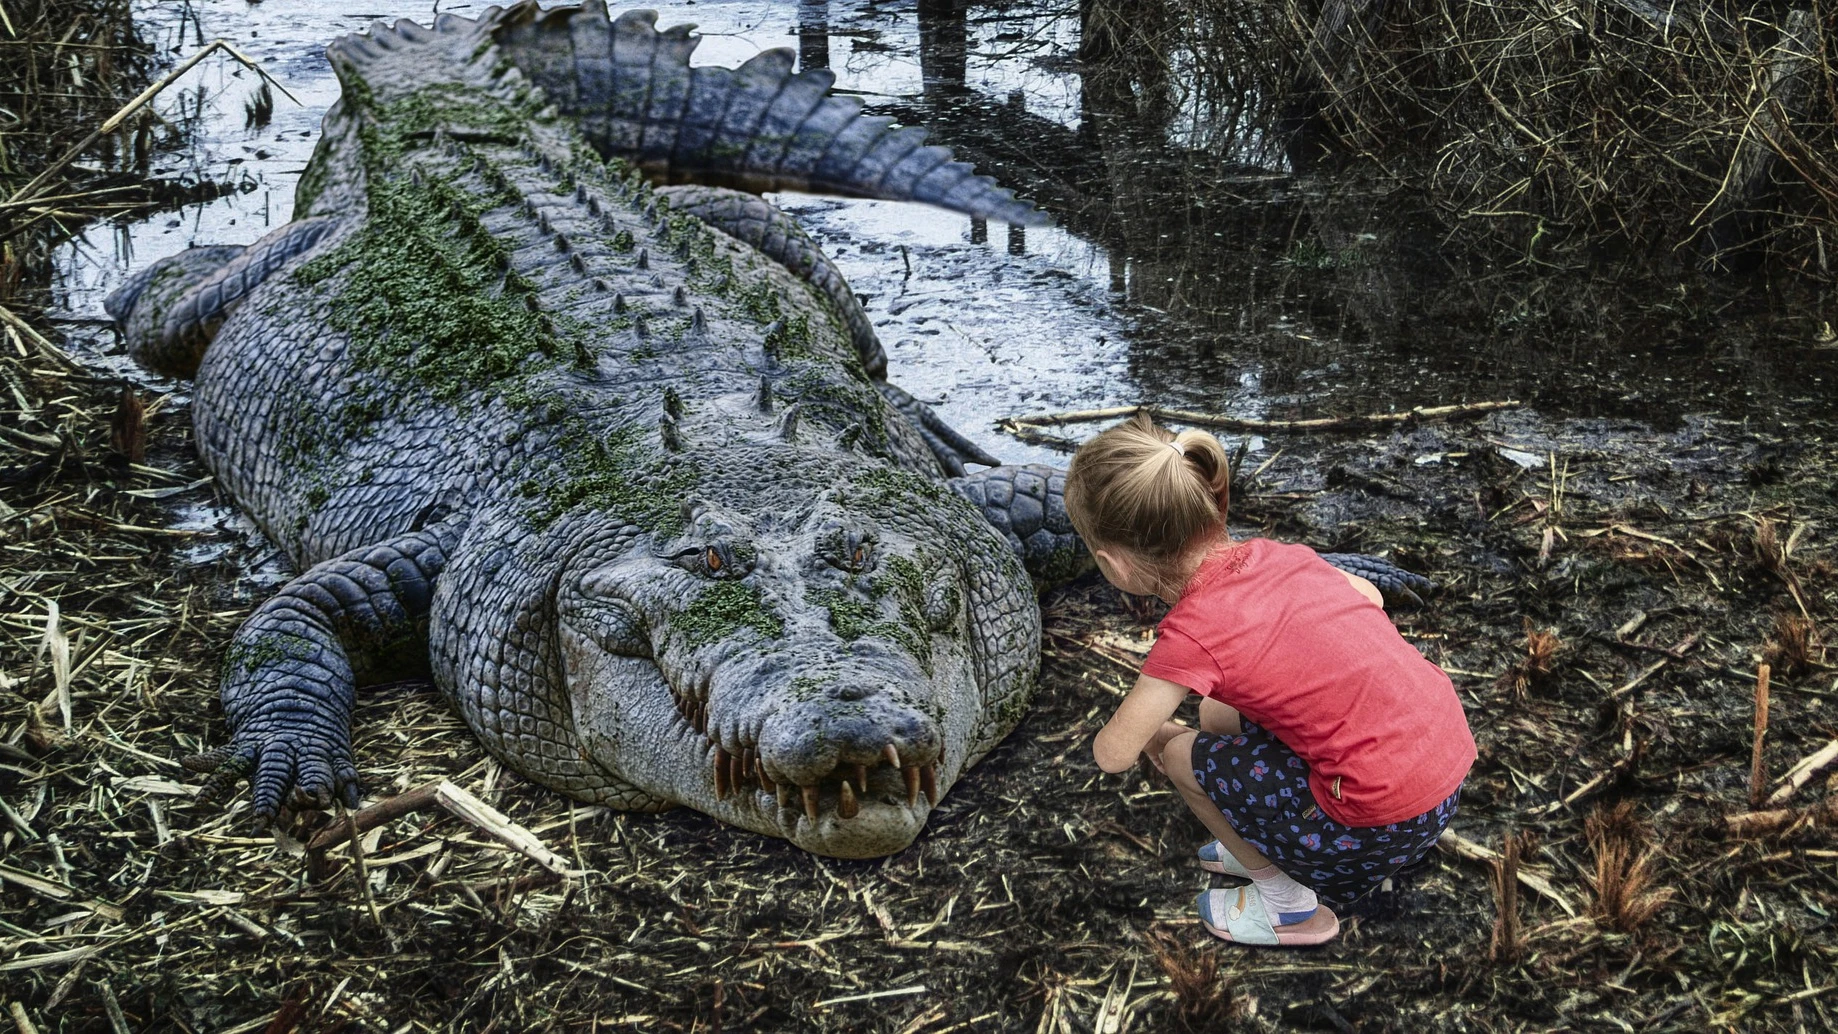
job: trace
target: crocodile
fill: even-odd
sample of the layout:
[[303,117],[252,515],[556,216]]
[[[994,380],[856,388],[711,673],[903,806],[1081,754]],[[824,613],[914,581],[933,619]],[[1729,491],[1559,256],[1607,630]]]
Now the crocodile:
[[988,219],[1037,224],[1040,213],[906,128],[833,94],[827,70],[794,71],[791,52],[770,49],[737,68],[690,67],[697,35],[594,1],[545,11],[531,1],[473,17],[374,25],[329,46],[342,95],[328,110],[290,222],[248,247],[194,247],[141,270],[107,300],[132,356],[153,372],[192,380],[197,447],[206,467],[302,572],[253,612],[228,645],[219,678],[229,743],[185,762],[219,798],[247,779],[256,816],[360,800],[350,729],[357,687],[418,672],[429,675],[492,755],[526,778],[580,800],[644,812],[686,805],[724,822],[839,858],[887,855],[910,845],[943,795],[1021,720],[1033,691],[1040,651],[1039,588],[1080,574],[1090,563],[1062,507],[1063,471],[1040,465],[1004,466],[887,379],[887,359],[857,298],[812,240],[761,193],[794,190],[922,202]]

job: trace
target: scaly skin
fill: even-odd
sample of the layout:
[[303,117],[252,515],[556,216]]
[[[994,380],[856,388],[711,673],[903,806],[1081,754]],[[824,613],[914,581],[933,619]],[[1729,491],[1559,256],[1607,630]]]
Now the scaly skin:
[[902,850],[960,775],[1016,725],[1031,696],[1040,643],[1034,582],[1070,578],[1089,562],[1064,516],[1059,471],[1007,467],[946,479],[987,456],[882,377],[879,345],[829,261],[770,205],[704,186],[676,192],[699,217],[673,211],[626,158],[660,178],[917,198],[988,216],[1027,218],[1027,209],[913,137],[824,97],[825,75],[789,76],[789,58],[772,51],[737,71],[686,69],[690,38],[591,5],[544,14],[525,4],[477,22],[442,16],[433,31],[404,23],[338,42],[330,54],[345,87],[303,180],[295,221],[247,249],[197,249],[152,266],[109,300],[131,349],[150,368],[195,379],[194,421],[203,462],[304,573],[248,620],[230,649],[221,684],[231,743],[194,762],[218,791],[248,777],[257,814],[358,796],[348,723],[357,683],[423,665],[492,754],[525,776],[580,799],[647,811],[681,804],[822,854],[862,858]]

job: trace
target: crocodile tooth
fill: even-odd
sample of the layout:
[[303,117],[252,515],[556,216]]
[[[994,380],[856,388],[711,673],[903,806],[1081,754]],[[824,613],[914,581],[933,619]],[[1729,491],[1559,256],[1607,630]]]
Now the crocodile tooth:
[[818,787],[814,785],[802,786],[802,796],[805,814],[810,821],[814,824],[818,821],[820,796]]
[[[866,794],[868,788],[867,785],[868,778],[867,769],[865,765],[858,763],[853,766],[853,773],[856,785],[859,789],[861,793]],[[847,784],[847,780],[845,780],[845,787]]]
[[737,789],[743,785],[745,778],[743,765],[741,756],[729,755],[729,773],[728,778],[730,786]]
[[781,782],[776,785],[775,790],[775,794],[777,802],[779,808],[783,809],[791,807],[791,788],[790,784]]
[[688,300],[686,292],[682,286],[677,286],[673,292],[672,297],[672,304],[677,307],[684,307],[688,305]]
[[902,771],[905,783],[907,802],[909,806],[916,804],[920,792],[921,776],[918,766],[905,766]]
[[650,265],[648,249],[641,248],[638,253],[636,261],[636,268],[640,270],[649,270]]
[[889,766],[897,769],[901,767],[899,761],[897,751],[893,744],[889,743],[884,746],[882,756]]
[[858,813],[858,806],[855,794],[846,778],[840,785],[839,796],[839,816],[844,819],[851,819]]
[[717,746],[714,761],[714,772],[715,790],[718,801],[726,798],[731,789],[729,778],[729,758],[724,748]]
[[781,806],[788,792],[784,784],[775,784],[765,768],[762,760],[755,759],[754,774],[762,788],[770,792],[777,792],[781,800]]
[[938,799],[938,793],[936,777],[936,763],[925,765],[920,771],[921,785],[929,805],[935,807]]

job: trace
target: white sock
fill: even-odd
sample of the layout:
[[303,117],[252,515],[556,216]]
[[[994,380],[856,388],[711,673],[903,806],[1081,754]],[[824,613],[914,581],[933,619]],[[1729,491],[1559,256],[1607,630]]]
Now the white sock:
[[1318,898],[1313,890],[1300,884],[1285,874],[1274,863],[1262,868],[1248,870],[1259,892],[1272,926],[1285,926],[1303,922],[1312,917],[1318,908]]

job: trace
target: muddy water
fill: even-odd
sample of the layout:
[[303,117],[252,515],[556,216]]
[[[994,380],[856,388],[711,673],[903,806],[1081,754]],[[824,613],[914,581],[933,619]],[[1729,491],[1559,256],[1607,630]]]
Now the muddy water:
[[[696,22],[704,35],[697,63],[734,64],[768,47],[795,47],[804,65],[828,67],[873,109],[933,127],[935,136],[1048,208],[1061,228],[1020,230],[909,205],[792,195],[778,198],[822,242],[863,297],[891,356],[891,376],[1009,461],[1054,460],[1053,454],[993,432],[1002,415],[1148,400],[1249,416],[1319,415],[1510,397],[1534,402],[1542,421],[1581,416],[1637,419],[1673,426],[1688,413],[1717,412],[1766,422],[1829,414],[1838,369],[1829,300],[1802,287],[1682,278],[1632,287],[1598,271],[1540,277],[1441,257],[1408,212],[1381,195],[1348,195],[1286,175],[1281,159],[1245,133],[1203,149],[1194,99],[1207,91],[1131,54],[1080,64],[1080,19],[1059,9],[965,7],[950,0],[893,3],[702,1],[661,11],[661,23]],[[249,243],[286,220],[323,111],[338,91],[321,52],[326,41],[380,18],[429,18],[428,3],[193,0],[145,5],[140,18],[147,36],[179,55],[221,36],[262,64],[298,102],[277,93],[269,124],[245,125],[260,80],[228,60],[210,60],[159,102],[163,116],[193,126],[194,144],[161,164],[162,175],[236,184],[228,196],[124,225],[96,227],[63,253],[60,289],[79,349],[100,366],[128,372],[101,320],[100,299],[134,269],[195,243]],[[439,4],[440,11],[476,14],[484,5]]]

